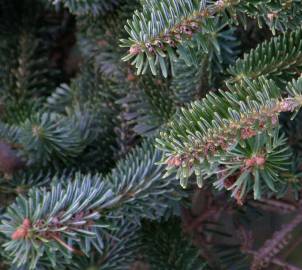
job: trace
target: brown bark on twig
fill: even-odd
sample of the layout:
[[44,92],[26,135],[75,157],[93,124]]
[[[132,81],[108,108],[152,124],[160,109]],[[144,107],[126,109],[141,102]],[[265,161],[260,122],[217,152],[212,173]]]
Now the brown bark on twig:
[[254,258],[252,263],[251,270],[257,270],[265,268],[272,262],[273,262],[275,257],[287,244],[292,232],[296,227],[298,225],[302,222],[302,212],[300,207],[300,210],[293,220],[281,228],[281,230],[275,232],[271,239],[267,240],[264,244],[258,251],[254,253]]

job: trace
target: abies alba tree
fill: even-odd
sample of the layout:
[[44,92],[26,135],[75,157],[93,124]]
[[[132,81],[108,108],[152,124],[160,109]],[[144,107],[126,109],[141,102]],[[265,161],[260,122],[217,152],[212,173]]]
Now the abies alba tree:
[[84,270],[240,270],[281,269],[302,270],[301,252],[302,168],[301,124],[302,86],[302,9],[300,0],[19,0],[2,0],[0,6],[0,270],[25,270],[75,269]]

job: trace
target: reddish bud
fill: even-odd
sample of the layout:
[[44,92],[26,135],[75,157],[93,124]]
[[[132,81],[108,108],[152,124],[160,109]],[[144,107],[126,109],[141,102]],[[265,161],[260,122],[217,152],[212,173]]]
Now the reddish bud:
[[28,230],[26,230],[22,227],[19,228],[13,233],[11,237],[13,241],[14,240],[18,240],[26,238],[27,234],[28,234]]
[[254,166],[256,162],[255,158],[254,157],[246,160],[245,161],[245,166],[249,168],[250,167]]
[[137,55],[141,53],[141,49],[139,45],[135,44],[136,45],[132,45],[129,50],[129,53],[132,55]]
[[30,220],[27,218],[26,217],[23,221],[22,226],[27,229],[30,228],[31,224]]
[[249,159],[245,160],[245,166],[249,168],[255,166],[255,165],[259,166],[263,166],[264,165],[266,161],[264,157],[262,156],[257,156],[253,157]]
[[255,159],[255,163],[259,166],[263,166],[264,165],[266,160],[265,159],[264,157],[260,156],[259,157],[257,156],[253,159]]
[[28,235],[29,229],[31,225],[31,223],[29,219],[27,218],[26,217],[23,221],[22,225],[13,233],[11,237],[13,241],[14,240],[18,240],[26,238]]
[[294,111],[294,110],[298,105],[296,101],[291,99],[287,99],[283,101],[280,104],[280,110],[283,112],[290,111]]
[[181,159],[178,157],[170,157],[168,161],[167,162],[168,165],[171,166],[175,166],[177,167],[181,165]]
[[131,73],[130,72],[127,76],[127,80],[129,81],[133,81],[136,80],[136,76]]
[[250,128],[243,128],[241,131],[241,138],[243,139],[247,139],[252,137],[256,135],[256,132]]

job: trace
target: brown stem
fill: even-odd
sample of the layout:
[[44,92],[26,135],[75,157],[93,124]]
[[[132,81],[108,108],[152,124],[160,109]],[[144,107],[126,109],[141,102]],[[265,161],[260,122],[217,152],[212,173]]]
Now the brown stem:
[[[283,267],[284,270],[302,270],[302,268],[300,268],[289,263],[282,260],[278,258],[273,258],[271,261],[271,263],[275,264],[275,265]],[[253,256],[257,256],[257,252],[252,250],[245,250],[242,252],[244,252],[248,254]]]
[[299,208],[299,212],[295,217],[294,219],[284,226],[281,230],[274,232],[272,238],[267,240],[261,248],[255,253],[253,262],[251,268],[253,270],[259,269],[263,268],[271,262],[274,258],[288,243],[288,239],[292,232],[302,221],[302,213],[301,208]]

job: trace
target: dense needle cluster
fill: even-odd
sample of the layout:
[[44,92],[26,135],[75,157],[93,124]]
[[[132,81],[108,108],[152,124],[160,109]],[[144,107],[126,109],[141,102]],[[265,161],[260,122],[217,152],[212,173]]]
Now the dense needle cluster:
[[0,8],[0,270],[81,270],[85,269],[120,270],[272,270],[285,269],[302,270],[301,251],[301,201],[302,159],[301,133],[302,79],[302,8],[299,0],[23,0],[1,0]]

